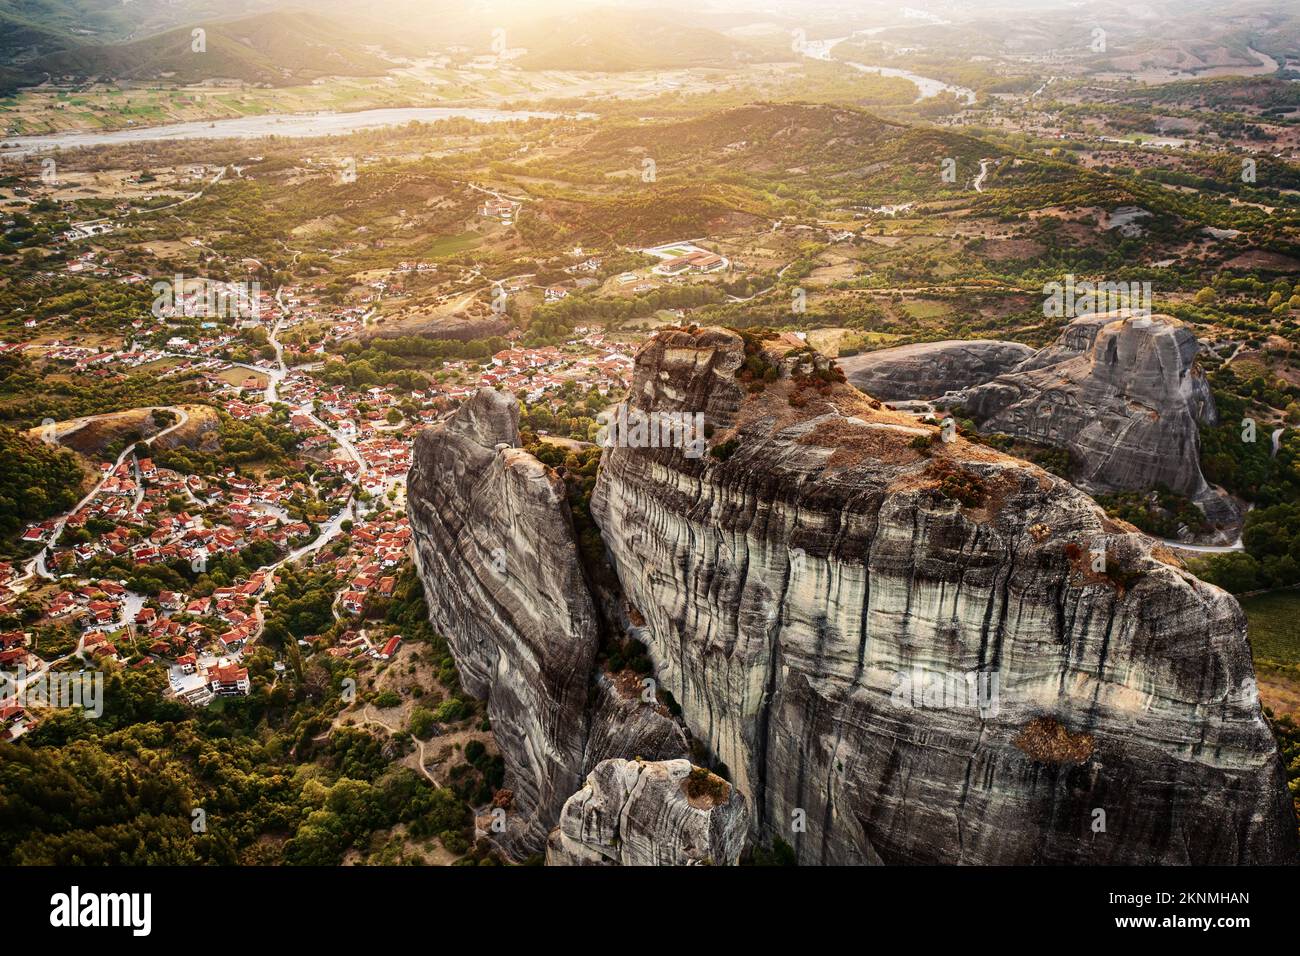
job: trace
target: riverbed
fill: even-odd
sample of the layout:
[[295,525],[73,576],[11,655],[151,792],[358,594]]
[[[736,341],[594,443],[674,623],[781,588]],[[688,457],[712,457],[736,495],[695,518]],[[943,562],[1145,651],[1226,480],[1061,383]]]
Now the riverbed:
[[[344,135],[363,130],[397,126],[412,122],[430,123],[458,118],[487,123],[559,118],[565,114],[550,112],[463,107],[408,107],[375,109],[352,112],[327,112],[265,115],[124,129],[103,132],[79,131],[7,138],[0,143],[0,157],[20,157],[48,150],[148,142],[218,138],[257,138],[269,136],[296,138]],[[578,113],[573,118],[593,118],[596,114]]]
[[[949,92],[967,105],[973,105],[976,99],[976,92],[968,88],[956,86],[937,79],[922,76],[908,71],[890,67],[871,65],[848,61],[842,61],[857,71],[889,77],[906,79],[914,84],[918,90],[917,102],[935,97],[944,92]],[[806,41],[800,49],[803,54],[811,58],[832,62],[831,52],[835,46],[860,35],[868,35],[876,31],[868,30],[849,36],[817,41]]]

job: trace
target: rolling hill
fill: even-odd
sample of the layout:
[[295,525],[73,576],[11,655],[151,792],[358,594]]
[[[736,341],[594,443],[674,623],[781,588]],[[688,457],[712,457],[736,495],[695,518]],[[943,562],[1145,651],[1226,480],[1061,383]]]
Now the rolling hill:
[[693,179],[706,169],[725,182],[785,194],[794,189],[849,196],[877,186],[889,193],[915,198],[913,185],[926,195],[941,189],[940,162],[949,157],[972,176],[982,158],[997,154],[989,143],[952,131],[910,127],[857,109],[813,104],[754,104],[689,119],[609,128],[592,135],[574,167],[606,175],[618,169],[639,168],[643,154],[656,160],[660,180]]
[[181,84],[220,78],[272,85],[297,84],[328,75],[368,76],[383,75],[393,63],[368,49],[366,33],[330,18],[304,12],[272,12],[234,20],[203,23],[205,50],[195,52],[193,27],[184,26],[128,43],[73,46],[17,66],[24,84],[38,83],[49,77],[78,79],[147,80],[164,79]]
[[226,17],[245,16],[265,12],[284,5],[278,0],[101,0],[0,0],[0,65],[19,63],[87,44],[111,44],[140,39],[184,25]]

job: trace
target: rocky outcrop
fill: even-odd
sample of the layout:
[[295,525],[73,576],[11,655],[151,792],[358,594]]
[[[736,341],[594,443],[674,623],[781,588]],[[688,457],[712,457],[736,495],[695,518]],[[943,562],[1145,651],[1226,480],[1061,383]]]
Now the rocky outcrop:
[[414,553],[433,624],[447,637],[465,689],[487,702],[493,731],[506,763],[507,782],[522,813],[512,815],[507,850],[538,848],[564,800],[579,786],[586,738],[588,685],[599,643],[595,610],[582,578],[562,481],[531,455],[519,449],[517,401],[503,393],[483,389],[447,422],[426,431],[417,438],[409,481],[409,511],[414,534]]
[[[654,666],[654,684],[627,672],[606,675],[597,662],[603,629],[612,626],[585,581],[560,477],[517,446],[517,407],[509,396],[483,391],[417,443],[409,490],[416,554],[434,625],[448,637],[466,687],[486,699],[514,798],[503,845],[516,858],[543,848],[554,863],[734,862],[744,838],[787,841],[803,863],[1269,863],[1294,859],[1295,822],[1275,743],[1260,713],[1242,612],[1232,597],[1204,583],[1063,480],[984,446],[939,439],[937,431],[854,390],[803,343],[710,330],[661,332],[640,352],[628,404],[638,411],[703,413],[710,451],[702,458],[674,446],[607,448],[592,504],[633,619]],[[679,710],[714,778],[675,762],[689,744],[667,705]],[[689,807],[702,794],[714,794],[709,807]],[[1110,325],[1097,329],[1093,354]]]
[[[802,863],[1257,863],[1291,861],[1296,847],[1295,822],[1274,740],[1261,715],[1242,612],[1231,596],[1198,580],[1128,526],[1113,523],[1085,494],[1038,468],[962,439],[940,442],[936,432],[836,381],[833,369],[795,341],[764,341],[712,329],[661,332],[640,351],[628,403],[643,412],[702,412],[710,435],[708,455],[696,459],[674,448],[607,448],[592,505],[629,601],[642,615],[658,682],[674,696],[691,731],[750,803],[752,837],[790,842]],[[1183,335],[1099,330],[1097,380],[1130,395],[1165,395],[1169,384],[1194,407]],[[1171,370],[1139,384],[1126,385],[1120,368]]]
[[604,675],[596,664],[602,623],[582,571],[562,478],[519,446],[518,403],[512,395],[484,388],[447,420],[417,437],[408,484],[415,559],[434,627],[447,638],[465,690],[486,702],[492,729],[506,764],[506,788],[514,792],[506,833],[499,840],[505,851],[518,858],[541,850],[565,800],[579,788],[586,771],[609,756],[678,757],[688,751],[682,729],[652,696],[648,704],[639,697],[640,686],[623,675]]
[[748,821],[744,798],[726,781],[684,759],[655,762],[615,759],[600,762],[587,777],[584,786],[565,803],[559,822],[547,845],[547,865],[612,865],[635,866],[736,865],[745,842]]
[[1122,316],[1117,314],[1100,314],[1081,317],[1074,320],[1065,327],[1054,343],[1035,352],[1012,370],[1024,372],[1053,365],[1087,353],[1092,350],[1098,332],[1104,327]]
[[980,384],[1010,370],[1034,355],[1035,349],[1020,343],[986,340],[968,340],[912,344],[879,350],[837,360],[850,383],[875,397],[886,401],[931,399],[940,397],[947,392]]
[[1109,316],[1083,318],[1069,325],[1057,343],[1005,374],[952,398],[971,412],[982,431],[997,432],[1069,450],[1075,469],[1072,475],[1079,486],[1096,491],[1146,490],[1161,485],[1195,500],[1214,499],[1200,469],[1199,425],[1218,422],[1207,376],[1195,363],[1199,343],[1190,328],[1167,316],[1117,318]]
[[681,756],[689,752],[690,746],[682,727],[658,699],[652,683],[629,672],[612,675],[601,671],[594,677],[594,693],[590,710],[589,729],[582,765],[588,769],[607,759],[624,756],[652,760]]
[[495,314],[477,315],[458,314],[444,317],[430,317],[414,316],[390,320],[381,325],[371,327],[368,338],[389,338],[410,336],[465,341],[487,338],[506,334],[513,325],[509,320]]

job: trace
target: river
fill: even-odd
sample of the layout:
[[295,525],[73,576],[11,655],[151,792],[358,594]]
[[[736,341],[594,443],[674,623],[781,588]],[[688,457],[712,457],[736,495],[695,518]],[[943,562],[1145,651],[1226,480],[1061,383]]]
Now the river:
[[[937,96],[943,92],[949,92],[968,105],[973,105],[976,99],[976,93],[971,89],[960,87],[932,78],[921,76],[912,72],[891,67],[869,65],[848,61],[843,61],[849,66],[861,72],[910,80],[919,90],[917,102]],[[816,59],[827,61],[832,61],[831,52],[835,46],[859,35],[869,35],[880,30],[868,30],[849,36],[825,40],[805,41],[800,50],[804,55]]]
[[[566,114],[538,111],[448,107],[408,107],[375,109],[352,112],[329,112],[265,115],[132,128],[102,132],[78,131],[7,138],[0,145],[0,157],[20,157],[47,150],[172,140],[220,138],[252,138],[275,136],[294,138],[343,135],[362,130],[403,125],[410,122],[430,123],[449,119],[460,118],[483,122],[503,122],[536,119],[556,119]],[[572,116],[580,119],[593,118],[595,114],[579,113]]]

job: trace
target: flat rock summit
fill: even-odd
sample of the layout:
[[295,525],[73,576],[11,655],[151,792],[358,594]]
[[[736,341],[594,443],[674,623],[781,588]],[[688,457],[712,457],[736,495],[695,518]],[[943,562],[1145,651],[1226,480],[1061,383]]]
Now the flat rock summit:
[[1036,353],[1032,347],[1019,343],[990,340],[947,341],[911,344],[864,353],[837,360],[850,383],[876,398],[887,401],[905,399],[922,400],[939,398],[950,391],[982,384],[1030,359]]

